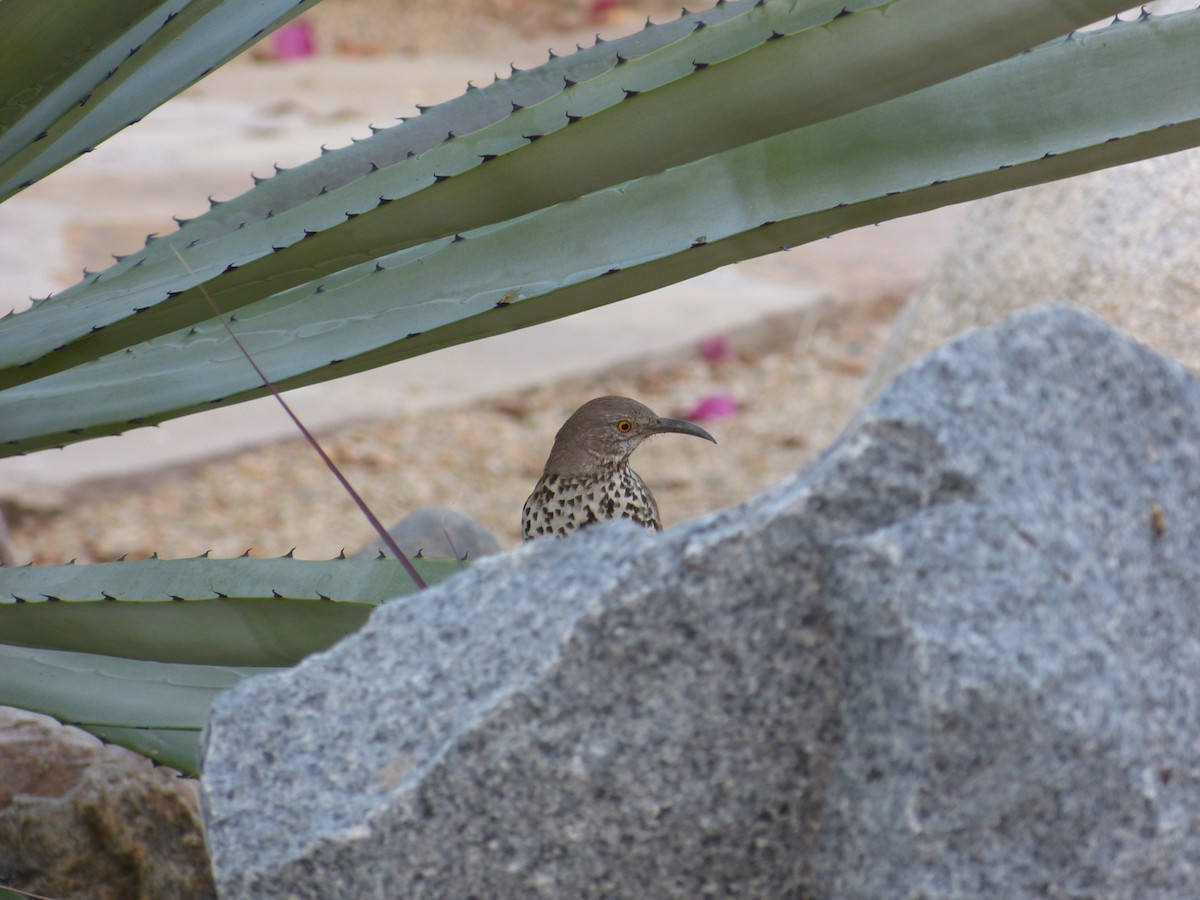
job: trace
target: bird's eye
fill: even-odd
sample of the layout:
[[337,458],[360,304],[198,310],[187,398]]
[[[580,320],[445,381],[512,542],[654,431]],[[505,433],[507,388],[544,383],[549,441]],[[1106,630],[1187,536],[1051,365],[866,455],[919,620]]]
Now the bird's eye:
[[616,426],[619,432],[624,433],[629,433],[632,429],[632,423],[627,420],[620,420]]

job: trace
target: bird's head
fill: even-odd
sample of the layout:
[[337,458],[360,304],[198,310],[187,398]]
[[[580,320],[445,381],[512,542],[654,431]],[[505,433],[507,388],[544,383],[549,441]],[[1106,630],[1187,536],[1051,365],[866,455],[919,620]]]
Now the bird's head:
[[647,438],[655,434],[678,433],[700,437],[716,443],[715,439],[703,428],[685,420],[660,417],[642,403],[625,397],[608,396],[593,399],[576,410],[558,431],[545,470],[546,475],[588,476],[624,464],[635,449]]

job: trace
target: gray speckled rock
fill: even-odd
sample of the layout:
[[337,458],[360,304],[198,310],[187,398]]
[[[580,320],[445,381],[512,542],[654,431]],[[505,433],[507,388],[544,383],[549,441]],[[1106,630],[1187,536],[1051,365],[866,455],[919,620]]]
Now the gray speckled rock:
[[206,735],[203,783],[207,833],[222,898],[327,897],[1085,897],[1174,898],[1200,895],[1200,558],[1195,549],[1200,516],[1200,383],[1082,312],[1058,308],[1025,313],[949,346],[908,370],[811,469],[748,504],[654,537],[617,524],[487,559],[429,594],[383,607],[358,634],[288,673],[251,680],[219,698]]

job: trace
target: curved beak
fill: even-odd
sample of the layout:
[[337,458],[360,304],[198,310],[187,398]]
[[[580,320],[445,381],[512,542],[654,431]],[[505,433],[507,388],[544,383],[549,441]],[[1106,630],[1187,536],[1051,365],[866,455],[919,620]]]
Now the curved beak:
[[657,424],[648,429],[648,434],[676,433],[689,435],[705,439],[715,444],[718,442],[706,430],[695,424],[686,420],[669,418],[660,418]]

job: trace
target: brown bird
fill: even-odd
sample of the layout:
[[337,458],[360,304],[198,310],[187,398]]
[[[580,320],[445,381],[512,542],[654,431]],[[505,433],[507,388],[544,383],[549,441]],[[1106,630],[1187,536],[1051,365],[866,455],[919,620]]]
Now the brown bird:
[[543,474],[525,504],[522,517],[523,539],[528,540],[546,535],[562,537],[582,527],[605,519],[625,518],[654,531],[661,531],[661,521],[655,499],[640,477],[628,466],[630,454],[650,435],[679,432],[717,442],[706,430],[686,420],[661,418],[644,405],[630,398],[610,396],[591,400],[574,412],[558,432]]

